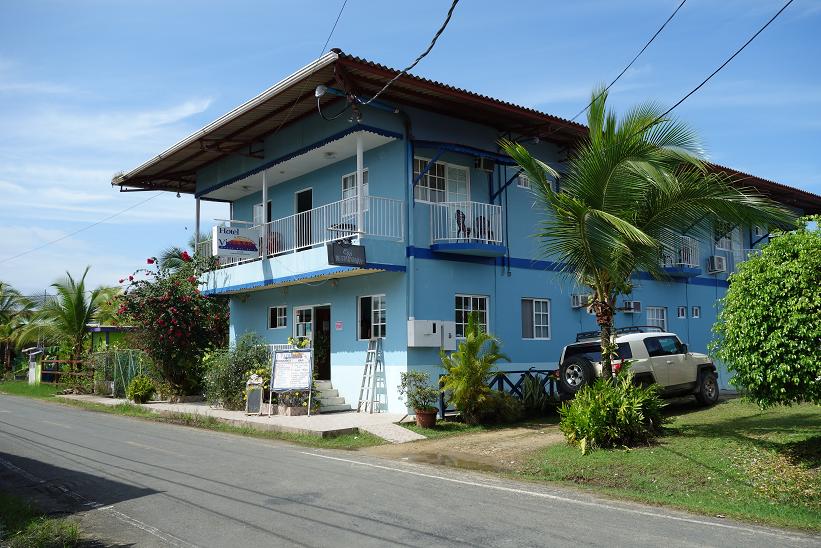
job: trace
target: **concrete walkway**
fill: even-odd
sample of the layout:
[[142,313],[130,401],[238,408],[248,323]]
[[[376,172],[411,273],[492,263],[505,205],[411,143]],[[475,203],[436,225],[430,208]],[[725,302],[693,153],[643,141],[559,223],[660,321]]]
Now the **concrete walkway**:
[[[187,414],[211,417],[232,425],[249,427],[261,430],[286,432],[328,437],[365,431],[378,436],[392,443],[402,443],[426,438],[396,424],[404,418],[402,414],[381,413],[367,414],[354,411],[302,416],[261,415],[247,415],[242,411],[231,411],[211,407],[205,402],[183,403],[154,402],[141,405],[146,409],[162,415]],[[130,402],[125,399],[121,399],[91,395],[61,395],[63,399],[113,406]]]

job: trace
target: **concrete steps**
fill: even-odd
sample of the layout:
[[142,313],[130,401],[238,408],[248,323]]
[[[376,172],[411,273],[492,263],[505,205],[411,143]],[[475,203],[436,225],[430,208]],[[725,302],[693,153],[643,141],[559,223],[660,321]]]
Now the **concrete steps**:
[[320,404],[320,413],[328,413],[348,411],[352,410],[351,405],[345,402],[345,398],[340,396],[337,389],[333,388],[331,381],[323,380],[314,381],[317,389],[316,397]]

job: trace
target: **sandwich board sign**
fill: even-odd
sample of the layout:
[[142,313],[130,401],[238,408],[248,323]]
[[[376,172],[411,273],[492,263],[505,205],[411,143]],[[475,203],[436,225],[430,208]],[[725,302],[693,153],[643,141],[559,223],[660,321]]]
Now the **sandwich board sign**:
[[247,259],[257,259],[260,255],[258,242],[259,240],[259,233],[258,229],[250,228],[215,226],[212,230],[212,246],[213,255],[222,258],[236,259],[240,260]]
[[312,349],[294,349],[294,350],[275,351],[272,362],[270,391],[272,395],[274,392],[309,391],[308,410],[309,417],[311,408],[313,368]]

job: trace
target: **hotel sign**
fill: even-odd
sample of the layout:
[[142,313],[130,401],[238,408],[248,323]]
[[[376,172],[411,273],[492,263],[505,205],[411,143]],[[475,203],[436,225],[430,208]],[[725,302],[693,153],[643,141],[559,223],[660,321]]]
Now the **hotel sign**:
[[233,227],[213,226],[212,238],[213,254],[221,258],[238,259],[254,259],[260,257],[259,248],[259,233],[258,229]]
[[332,242],[327,244],[328,262],[331,265],[341,266],[364,267],[366,266],[365,246],[356,245],[339,242]]

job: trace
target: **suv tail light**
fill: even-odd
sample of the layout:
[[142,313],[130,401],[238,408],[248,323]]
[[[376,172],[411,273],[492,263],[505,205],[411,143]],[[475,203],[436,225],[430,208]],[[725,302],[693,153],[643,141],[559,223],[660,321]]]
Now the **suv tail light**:
[[614,373],[618,374],[622,366],[622,361],[620,360],[614,360],[610,363],[612,364],[612,369]]

